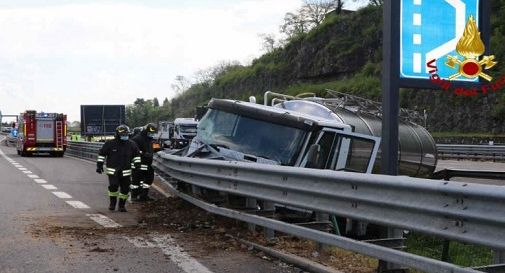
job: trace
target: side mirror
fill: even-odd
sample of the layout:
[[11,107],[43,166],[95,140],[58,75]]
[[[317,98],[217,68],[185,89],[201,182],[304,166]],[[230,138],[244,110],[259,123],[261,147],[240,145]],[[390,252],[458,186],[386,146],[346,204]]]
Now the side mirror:
[[306,166],[309,168],[316,168],[318,164],[319,159],[321,150],[321,146],[318,144],[312,144],[309,148],[309,149],[307,153],[307,162]]

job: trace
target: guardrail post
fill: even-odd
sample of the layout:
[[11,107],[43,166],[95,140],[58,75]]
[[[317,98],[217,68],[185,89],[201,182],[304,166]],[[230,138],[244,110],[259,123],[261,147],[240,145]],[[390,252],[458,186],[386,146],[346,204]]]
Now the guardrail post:
[[197,186],[193,185],[191,186],[192,192],[195,195],[201,196],[202,194],[201,188]]
[[[329,214],[327,213],[320,212],[316,212],[315,217],[316,222],[329,222]],[[320,243],[319,242],[317,246],[320,251],[324,249],[324,248],[328,246],[328,245]]]
[[[386,272],[408,272],[408,270],[400,266],[400,265],[389,262],[383,261],[384,260],[379,260],[379,264],[378,271],[379,273]],[[403,231],[399,229],[389,228],[387,228],[387,238],[403,238]],[[399,247],[403,246],[403,242],[401,242],[401,245],[396,246]]]
[[[257,210],[257,202],[256,198],[246,198],[246,208],[251,209]],[[249,223],[248,224],[248,229],[251,231],[255,231],[256,225]]]
[[442,252],[441,260],[447,262],[451,261],[450,260],[449,254],[450,244],[450,240],[446,240],[448,239],[444,240]]
[[[273,229],[264,228],[264,235],[267,240],[273,240],[275,237],[275,233]],[[265,210],[275,210],[274,203],[269,201],[264,201],[263,208]]]
[[494,257],[494,263],[497,264],[505,264],[505,251],[503,250],[495,250],[493,251]]

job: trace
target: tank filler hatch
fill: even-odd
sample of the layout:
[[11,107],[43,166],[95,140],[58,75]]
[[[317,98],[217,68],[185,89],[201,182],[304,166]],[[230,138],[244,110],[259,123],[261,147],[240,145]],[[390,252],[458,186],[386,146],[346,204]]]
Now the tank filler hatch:
[[[355,113],[363,113],[368,114],[382,118],[382,103],[348,94],[328,89],[326,91],[330,98],[309,97],[304,99],[316,102],[325,106],[331,110],[334,111],[340,107]],[[419,124],[424,125],[426,120],[424,115],[421,115],[418,111],[402,108],[400,108],[400,120],[404,122]]]

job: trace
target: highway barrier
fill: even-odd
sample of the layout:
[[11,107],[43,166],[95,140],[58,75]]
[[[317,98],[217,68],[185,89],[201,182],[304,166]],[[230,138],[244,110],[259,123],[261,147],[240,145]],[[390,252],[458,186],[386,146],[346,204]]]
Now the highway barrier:
[[[505,248],[505,187],[498,186],[414,178],[402,176],[391,176],[310,169],[252,163],[203,159],[183,157],[159,151],[155,157],[153,165],[158,175],[171,184],[176,195],[210,212],[326,244],[332,245],[390,262],[418,269],[425,272],[481,272],[490,269],[504,269],[503,265],[494,265],[477,269],[465,268],[452,264],[361,241],[356,240],[232,209],[220,207],[175,190],[176,184],[182,182],[199,187],[301,209],[330,214],[370,223],[432,235],[448,240],[454,240],[488,247],[502,254]],[[69,154],[83,158],[94,160],[102,143],[69,142]]]
[[484,160],[501,161],[505,160],[505,145],[465,145],[443,144],[437,144],[437,150],[439,159],[455,159],[459,160],[463,159],[478,160]]
[[[259,199],[298,208],[337,215],[367,222],[434,235],[443,238],[481,245],[500,250],[505,249],[505,191],[504,187],[446,181],[439,181],[407,177],[364,174],[299,168],[230,161],[211,160],[181,157],[161,152],[156,155],[154,165],[157,173],[166,179],[174,179],[196,186],[236,195]],[[450,264],[417,256],[396,250],[376,246],[330,234],[321,235],[321,231],[303,228],[274,220],[263,218],[259,221],[256,217],[222,208],[221,214],[244,221],[354,251],[383,260],[419,269],[428,272],[476,272],[472,269],[463,268]],[[180,196],[197,204],[203,202],[181,193]],[[208,209],[214,211],[221,209],[211,205]]]
[[67,148],[66,152],[68,156],[69,155],[93,161],[96,161],[99,149],[103,146],[103,142],[95,142],[73,141],[68,141],[67,144]]

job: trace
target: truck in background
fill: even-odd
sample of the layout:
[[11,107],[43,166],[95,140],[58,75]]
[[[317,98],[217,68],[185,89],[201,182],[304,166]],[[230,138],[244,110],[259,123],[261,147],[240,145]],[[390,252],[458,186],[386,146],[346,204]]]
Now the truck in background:
[[171,140],[173,135],[174,129],[174,123],[169,121],[161,121],[159,122],[158,123],[158,132],[156,138],[157,141],[162,148],[169,148],[171,145]]
[[53,156],[61,157],[63,156],[67,146],[67,115],[60,113],[46,113],[42,112],[38,113],[32,110],[29,110],[19,115],[17,123],[18,125],[18,132],[16,142],[17,151],[18,155],[25,156],[37,153],[48,153]]
[[105,136],[114,136],[116,127],[120,125],[125,123],[126,116],[125,115],[125,105],[81,105],[81,135],[90,141],[92,137]]
[[173,134],[171,140],[171,147],[175,149],[179,149],[187,146],[190,142],[197,134],[197,129],[198,121],[193,118],[176,118],[173,123]]
[[196,136],[198,121],[194,118],[176,118],[173,122],[167,121],[162,121],[158,122],[158,134],[156,138],[161,147],[166,148],[180,149],[188,145],[192,139]]

